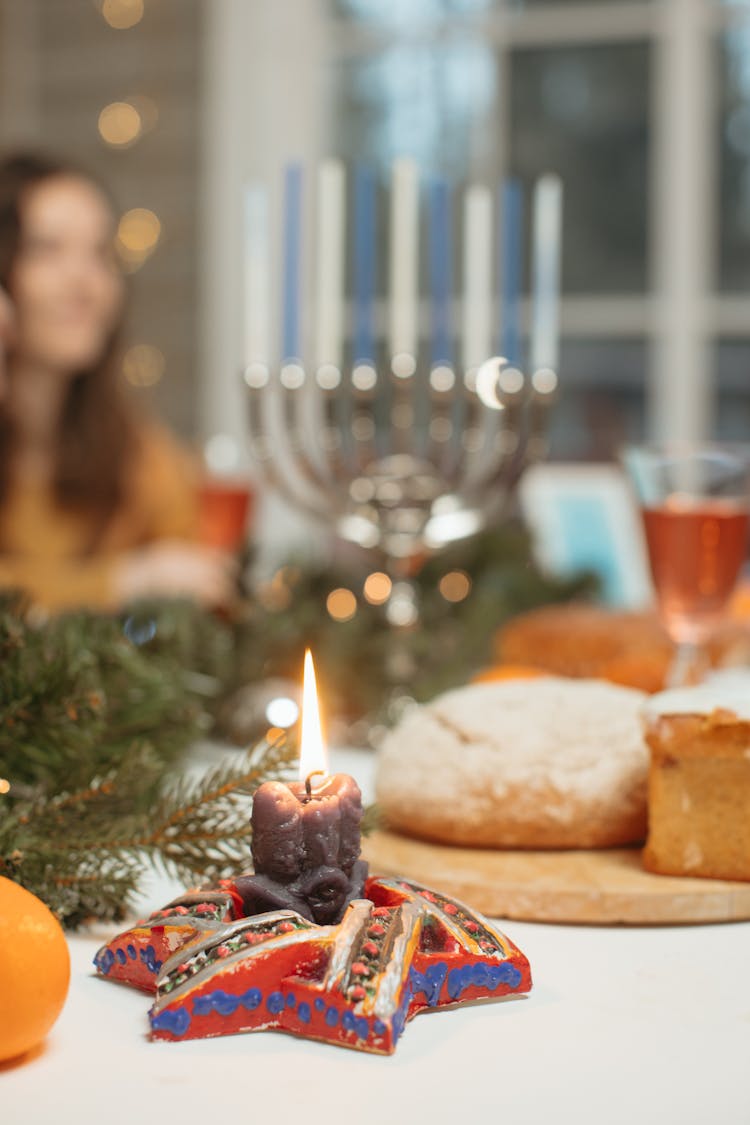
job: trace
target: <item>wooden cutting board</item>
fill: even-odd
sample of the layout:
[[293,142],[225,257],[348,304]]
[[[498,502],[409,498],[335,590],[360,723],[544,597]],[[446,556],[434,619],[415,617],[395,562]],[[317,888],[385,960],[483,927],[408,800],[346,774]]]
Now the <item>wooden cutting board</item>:
[[653,875],[642,869],[639,848],[580,851],[504,851],[444,846],[408,838],[382,830],[363,840],[363,853],[374,873],[403,876],[454,896],[487,915],[524,920],[593,924],[691,924],[750,919],[750,883]]

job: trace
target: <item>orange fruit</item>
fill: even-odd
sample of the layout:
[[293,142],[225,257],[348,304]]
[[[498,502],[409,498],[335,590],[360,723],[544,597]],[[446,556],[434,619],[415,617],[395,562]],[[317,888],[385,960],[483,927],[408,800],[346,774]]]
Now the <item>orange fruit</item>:
[[494,665],[482,670],[473,678],[473,682],[490,682],[517,679],[530,679],[548,676],[552,674],[542,669],[528,665],[509,663]]
[[65,1002],[70,978],[70,960],[68,947],[61,925],[42,901],[13,881],[0,876],[0,1061],[18,1057],[41,1041],[55,1022]]

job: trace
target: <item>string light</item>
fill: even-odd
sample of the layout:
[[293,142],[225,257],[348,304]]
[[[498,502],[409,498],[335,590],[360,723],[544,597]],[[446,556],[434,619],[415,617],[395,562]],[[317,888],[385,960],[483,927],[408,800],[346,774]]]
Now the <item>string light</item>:
[[351,590],[342,587],[333,590],[328,596],[326,602],[326,607],[329,614],[335,621],[344,622],[350,620],[357,613],[357,599]]
[[392,586],[392,582],[389,576],[383,572],[374,572],[369,575],[365,581],[363,589],[364,596],[369,603],[375,605],[380,605],[386,602],[391,594]]
[[471,589],[471,578],[463,571],[458,570],[449,572],[442,577],[439,583],[439,590],[441,595],[449,602],[456,603],[463,601],[468,595]]
[[123,214],[118,225],[116,245],[124,265],[132,270],[139,268],[155,249],[161,234],[161,222],[154,212],[145,208],[133,208]]
[[117,30],[127,30],[140,22],[144,14],[144,0],[101,0],[101,13],[105,21],[113,28]]
[[141,116],[135,105],[126,101],[118,101],[107,104],[101,111],[98,120],[98,130],[103,141],[112,147],[129,147],[140,137],[143,130],[143,124]]
[[4,795],[8,793],[11,787],[9,781],[3,778],[0,778],[0,795]]
[[165,373],[166,361],[164,354],[158,347],[150,344],[136,344],[129,348],[123,357],[122,368],[125,379],[132,385],[139,388],[152,386],[159,382]]

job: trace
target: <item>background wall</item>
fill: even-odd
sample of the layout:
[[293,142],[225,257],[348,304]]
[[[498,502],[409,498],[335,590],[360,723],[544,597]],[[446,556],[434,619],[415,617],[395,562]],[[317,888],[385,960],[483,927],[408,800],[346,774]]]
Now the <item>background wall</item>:
[[[204,436],[223,430],[244,438],[244,405],[238,377],[242,364],[242,187],[249,178],[263,175],[277,190],[284,162],[300,158],[310,166],[324,153],[369,160],[384,176],[393,156],[410,152],[429,170],[494,182],[507,171],[529,182],[547,168],[562,172],[566,185],[560,402],[554,420],[553,453],[568,459],[610,458],[621,441],[650,433],[747,437],[750,420],[750,1],[741,0],[283,0],[0,0],[0,146],[48,146],[88,163],[113,186],[121,210],[150,209],[160,222],[150,254],[133,249],[133,342],[147,347],[131,355],[128,375],[182,433]],[[140,133],[127,144],[106,144],[98,127],[102,109],[127,100],[140,116]],[[131,230],[131,243],[153,238],[153,224]],[[278,189],[271,222],[278,233]]]
[[0,149],[41,148],[82,163],[111,188],[121,215],[134,209],[150,211],[155,218],[136,213],[123,228],[123,250],[132,279],[131,345],[138,349],[125,355],[124,377],[184,434],[192,434],[196,428],[198,231],[202,41],[203,3],[193,0],[0,0]]

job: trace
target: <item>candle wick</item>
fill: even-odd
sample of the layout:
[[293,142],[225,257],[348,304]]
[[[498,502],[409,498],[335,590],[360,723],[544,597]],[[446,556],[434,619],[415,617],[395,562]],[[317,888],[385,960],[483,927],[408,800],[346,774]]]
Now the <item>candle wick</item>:
[[304,781],[306,795],[305,799],[305,803],[309,802],[312,797],[312,779],[316,776],[325,776],[325,770],[319,769],[308,774]]

